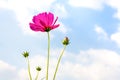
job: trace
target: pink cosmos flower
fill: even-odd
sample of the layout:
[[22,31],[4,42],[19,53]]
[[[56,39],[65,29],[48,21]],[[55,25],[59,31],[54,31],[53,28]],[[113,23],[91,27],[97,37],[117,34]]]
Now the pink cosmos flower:
[[34,31],[48,32],[51,30],[56,28],[59,27],[59,24],[55,24],[58,19],[58,17],[56,17],[55,21],[54,18],[54,14],[50,12],[49,13],[45,12],[44,12],[42,13],[41,13],[37,15],[34,16],[32,20],[33,22],[34,23],[29,23],[31,29]]

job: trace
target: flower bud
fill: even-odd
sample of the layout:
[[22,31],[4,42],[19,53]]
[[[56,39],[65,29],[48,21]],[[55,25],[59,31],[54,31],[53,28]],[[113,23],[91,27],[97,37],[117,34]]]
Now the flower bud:
[[25,51],[23,54],[23,55],[26,59],[29,55],[29,52]]
[[37,67],[36,68],[37,71],[41,71],[41,69],[39,66]]
[[65,37],[62,42],[64,46],[65,45],[68,45],[69,44],[69,40],[68,37]]

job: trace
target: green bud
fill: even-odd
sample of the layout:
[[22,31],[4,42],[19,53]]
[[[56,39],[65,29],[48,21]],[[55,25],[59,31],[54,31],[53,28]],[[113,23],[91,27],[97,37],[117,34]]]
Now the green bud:
[[25,51],[25,53],[24,51],[22,55],[26,58],[29,56],[29,52]]
[[39,66],[37,67],[36,68],[37,71],[41,71],[41,69]]
[[62,42],[64,46],[65,45],[68,45],[69,44],[69,40],[68,37],[65,37]]

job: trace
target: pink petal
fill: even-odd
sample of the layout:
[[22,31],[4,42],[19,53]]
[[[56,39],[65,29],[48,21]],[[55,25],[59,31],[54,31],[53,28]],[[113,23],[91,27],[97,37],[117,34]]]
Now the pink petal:
[[32,20],[35,24],[40,25],[40,22],[38,17],[36,16],[34,16]]
[[51,29],[54,29],[60,26],[60,24],[55,25],[51,26]]
[[34,16],[33,18],[33,22],[37,25],[42,26],[40,27],[45,28],[46,24],[37,16]]
[[48,23],[48,26],[52,25],[54,19],[54,15],[53,14],[49,12],[47,18],[48,18],[48,22],[47,20]]
[[41,23],[39,24],[45,28],[47,27],[44,21],[40,20],[39,22]]
[[44,28],[32,23],[29,23],[30,27],[33,31],[40,31],[45,32]]
[[58,19],[58,18],[57,16],[53,24],[54,25]]
[[[43,12],[45,13],[40,13],[42,14],[37,15],[37,17],[39,20],[41,25],[45,27],[48,26],[47,22],[48,24],[47,20],[48,22],[47,17],[47,12]],[[41,24],[41,22],[42,22],[42,23]]]

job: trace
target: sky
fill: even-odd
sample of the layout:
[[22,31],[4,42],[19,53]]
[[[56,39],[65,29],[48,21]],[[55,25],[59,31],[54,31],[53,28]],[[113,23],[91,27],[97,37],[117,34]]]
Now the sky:
[[31,72],[35,79],[36,72],[35,70],[36,66],[41,66],[42,69],[39,76],[39,80],[45,77],[46,62],[47,50],[47,33],[39,32],[35,32],[30,29],[29,24],[32,20],[33,16],[38,14],[42,12],[50,12],[54,13],[55,17],[58,16],[58,21],[56,22],[60,24],[59,27],[51,31],[50,32],[51,44],[50,53],[51,51],[50,58],[50,65],[49,80],[52,80],[54,70],[58,57],[60,53],[63,48],[62,41],[65,36],[69,37],[70,43],[67,47],[63,57],[58,71],[56,80],[120,80],[120,38],[120,0],[0,0],[0,80],[28,80],[27,67],[26,61],[22,55],[23,51],[27,51],[30,53],[29,60],[30,58]]

